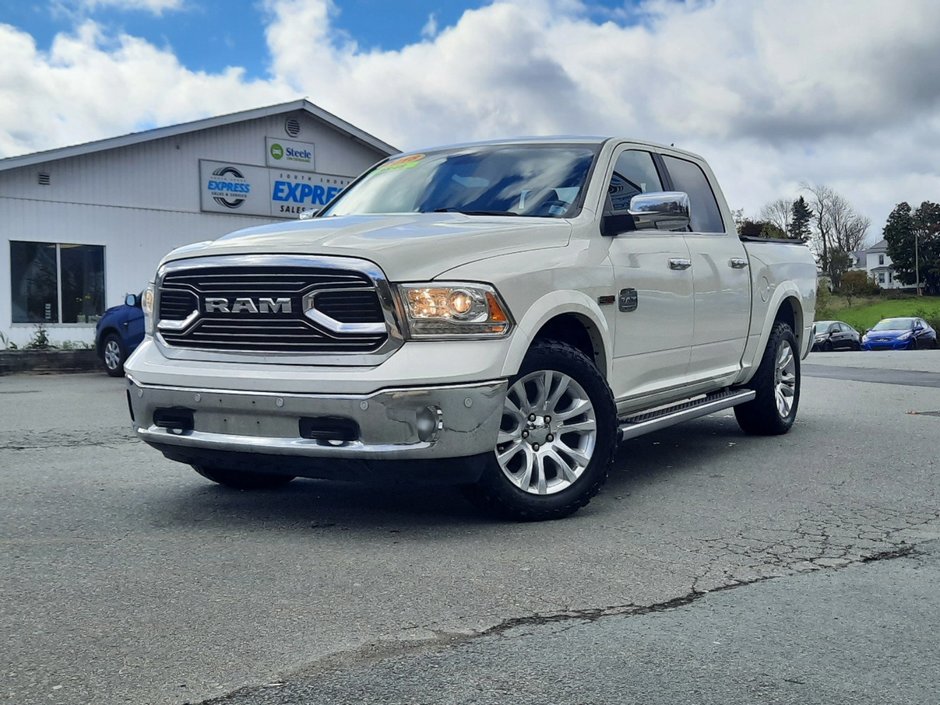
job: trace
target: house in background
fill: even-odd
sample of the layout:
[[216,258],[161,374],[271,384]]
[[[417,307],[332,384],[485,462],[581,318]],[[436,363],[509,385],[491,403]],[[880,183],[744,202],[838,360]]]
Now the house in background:
[[852,269],[866,271],[869,277],[883,289],[900,289],[906,286],[897,280],[890,256],[887,253],[887,245],[886,240],[882,239],[870,248],[851,253],[853,261]]

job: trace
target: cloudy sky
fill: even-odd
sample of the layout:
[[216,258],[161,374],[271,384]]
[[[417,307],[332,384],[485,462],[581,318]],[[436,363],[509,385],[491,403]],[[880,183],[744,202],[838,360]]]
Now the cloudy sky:
[[887,214],[898,201],[940,200],[940,0],[521,0],[81,0],[0,0],[0,158],[304,97],[402,149],[480,138],[541,134],[615,134],[674,144],[705,155],[715,170],[732,205],[754,215],[768,199],[796,196],[801,182],[825,183],[837,189],[873,221],[868,242],[878,240]]

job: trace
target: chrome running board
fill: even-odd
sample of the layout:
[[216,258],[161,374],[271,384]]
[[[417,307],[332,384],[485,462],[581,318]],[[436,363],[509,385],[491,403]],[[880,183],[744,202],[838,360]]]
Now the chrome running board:
[[722,391],[698,396],[631,415],[620,419],[619,424],[620,440],[622,441],[642,435],[688,420],[711,414],[753,400],[757,394],[752,390],[746,389],[727,389]]

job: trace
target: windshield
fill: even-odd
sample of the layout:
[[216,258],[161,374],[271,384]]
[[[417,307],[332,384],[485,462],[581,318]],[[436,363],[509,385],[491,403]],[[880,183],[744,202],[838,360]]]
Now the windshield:
[[814,324],[814,335],[818,335],[820,334],[827,333],[832,322],[830,321],[821,321]]
[[397,157],[381,164],[341,194],[336,201],[322,212],[321,217],[356,214],[434,212],[459,212],[471,215],[500,215],[542,217],[563,217],[575,215],[579,207],[578,199],[582,192],[595,155],[595,147],[575,145],[504,145],[480,147]]
[[879,321],[872,329],[877,331],[892,330],[906,330],[913,329],[914,323],[913,319],[909,318],[890,318]]

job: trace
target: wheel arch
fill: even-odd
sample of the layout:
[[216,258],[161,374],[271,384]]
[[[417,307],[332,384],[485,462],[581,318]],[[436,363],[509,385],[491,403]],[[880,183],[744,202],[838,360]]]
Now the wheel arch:
[[[808,355],[813,339],[812,335],[807,326],[812,327],[812,320],[807,321],[802,303],[803,299],[798,288],[794,282],[786,281],[777,286],[765,309],[759,335],[750,336],[742,360],[742,371],[734,383],[739,384],[747,383],[756,371],[768,342],[773,326],[778,322],[783,322],[789,325],[796,339],[799,358],[804,358]],[[752,318],[752,326],[758,325]]]
[[516,374],[528,349],[537,340],[552,339],[565,342],[582,351],[593,361],[604,378],[609,378],[611,359],[609,352],[611,343],[610,331],[606,320],[597,304],[581,292],[561,291],[548,294],[533,304],[519,324],[505,362],[503,372],[507,377]]
[[105,341],[109,335],[114,334],[118,339],[123,348],[124,344],[120,334],[116,328],[112,326],[108,326],[101,331],[97,337],[96,346],[96,352],[99,358],[103,355],[103,346]]

